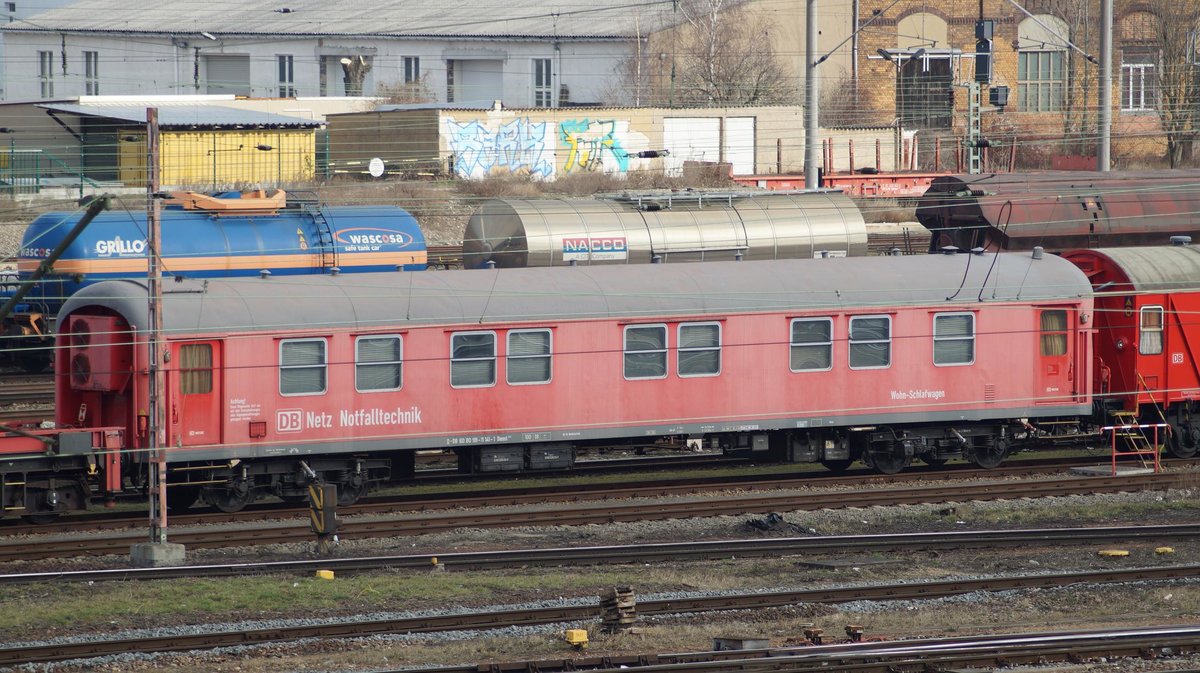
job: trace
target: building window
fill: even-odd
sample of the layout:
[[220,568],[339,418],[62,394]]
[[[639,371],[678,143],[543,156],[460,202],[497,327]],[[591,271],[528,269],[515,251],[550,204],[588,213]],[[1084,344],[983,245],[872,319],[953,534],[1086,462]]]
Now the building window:
[[1040,324],[1040,355],[1045,356],[1060,356],[1067,354],[1067,321],[1066,312],[1062,310],[1048,310],[1041,313]]
[[279,383],[280,394],[286,396],[322,394],[326,391],[327,369],[326,340],[319,339],[305,339],[285,340],[280,342],[280,360]]
[[1139,352],[1143,355],[1161,354],[1163,350],[1163,308],[1159,306],[1143,307],[1140,312],[1140,323]]
[[624,334],[624,378],[629,379],[652,379],[665,378],[667,371],[667,350],[666,343],[667,331],[665,325],[641,325],[637,326],[626,326]]
[[420,61],[419,57],[403,57],[404,78],[403,82],[407,84],[418,82],[420,79]]
[[54,86],[53,77],[54,55],[52,51],[38,51],[40,94],[42,98],[50,98],[54,97]]
[[551,332],[547,328],[537,330],[516,330],[508,332],[506,359],[507,382],[513,385],[547,383],[551,378]]
[[182,395],[197,394],[206,394],[212,392],[212,381],[213,353],[211,344],[185,344],[180,346],[179,352],[180,382],[180,391]]
[[533,59],[533,107],[549,107],[553,106],[551,59]]
[[715,322],[681,324],[679,328],[677,373],[682,377],[717,376],[721,370],[721,337],[720,324]]
[[456,91],[455,78],[456,61],[447,58],[446,65],[446,96],[447,102],[455,102],[456,98],[455,91]]
[[356,339],[355,373],[356,381],[356,390],[360,392],[399,390],[402,386],[402,340],[400,336],[364,336]]
[[794,319],[791,324],[790,351],[790,368],[792,372],[809,371],[822,371],[832,369],[832,318],[816,318],[814,319]]
[[1121,110],[1127,112],[1142,112],[1155,110],[1157,102],[1157,73],[1154,61],[1148,54],[1125,52],[1121,68]]
[[296,96],[296,90],[294,84],[294,59],[293,55],[287,54],[279,54],[277,58],[278,88],[278,96],[282,98],[291,98]]
[[934,365],[966,365],[974,362],[975,333],[974,328],[974,314],[940,314],[934,316],[933,351]]
[[456,388],[493,386],[496,381],[496,347],[495,334],[491,332],[454,333],[451,337],[451,385]]
[[94,51],[84,51],[83,56],[85,68],[85,95],[99,95],[99,78],[98,71],[99,67],[98,58],[98,52]]
[[1021,51],[1018,55],[1018,85],[1019,111],[1030,112],[1058,111],[1062,109],[1065,89],[1064,61],[1066,52],[1059,50],[1052,51]]
[[890,317],[886,316],[866,316],[850,318],[849,363],[851,369],[885,368],[890,366]]

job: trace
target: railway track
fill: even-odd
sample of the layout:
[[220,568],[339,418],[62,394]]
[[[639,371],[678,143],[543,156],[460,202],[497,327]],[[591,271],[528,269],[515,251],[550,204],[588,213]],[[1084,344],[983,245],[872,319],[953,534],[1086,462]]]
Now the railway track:
[[[543,508],[527,508],[519,511],[486,509],[342,521],[338,533],[344,540],[419,535],[465,528],[498,528],[546,525],[578,525],[754,514],[771,512],[910,504],[993,500],[1171,489],[1195,484],[1195,474],[1153,474],[1132,476],[1092,477],[1027,481],[1005,481],[890,489],[869,488],[864,490],[806,494],[772,493],[656,502],[652,508],[643,503],[576,503],[576,494],[560,494],[556,499],[560,504]],[[131,545],[146,540],[144,531],[11,540],[0,543],[0,561],[127,554]],[[171,541],[196,549],[206,549],[293,543],[311,538],[308,518],[234,528],[224,526],[171,530]],[[458,508],[481,508],[513,503],[506,499],[482,496],[455,501]],[[588,495],[603,500],[631,497],[625,489],[595,491]]]
[[28,573],[0,575],[0,584],[24,584],[46,582],[94,582],[238,576],[253,574],[309,574],[316,570],[332,570],[339,574],[380,570],[428,570],[434,558],[445,568],[456,570],[484,570],[538,566],[579,566],[763,557],[802,556],[809,558],[857,553],[1053,546],[1124,542],[1172,542],[1200,537],[1200,524],[947,532],[728,540],[673,543],[470,552],[441,552],[428,554],[209,565]]
[[[684,669],[708,673],[805,672],[840,673],[896,673],[902,671],[996,670],[1019,665],[1045,665],[1057,662],[1074,663],[1099,659],[1166,659],[1195,653],[1200,644],[1195,626],[1167,626],[1080,631],[1046,632],[1015,635],[988,635],[948,638],[927,638],[897,641],[856,642],[781,648],[661,654],[654,653],[497,663],[487,664],[490,673],[554,673],[572,671],[615,671],[635,670],[645,673],[676,673]],[[391,669],[380,673],[479,673],[479,665]],[[1199,673],[1197,668],[1176,668],[1173,673]]]
[[[182,635],[159,635],[135,638],[74,640],[70,642],[18,644],[0,648],[0,666],[53,662],[128,653],[174,652],[242,645],[289,642],[307,638],[348,638],[390,634],[421,633],[591,621],[601,616],[598,604],[570,604],[561,606],[527,609],[445,613],[366,620],[336,618],[316,623],[308,619],[302,624],[259,629],[220,630]],[[931,599],[970,593],[1054,588],[1082,584],[1103,584],[1190,579],[1200,572],[1200,565],[1175,566],[921,582],[735,594],[637,601],[637,614],[647,616],[738,610],[757,610],[813,603],[834,604],[859,601]],[[1188,630],[1189,648],[1200,644],[1200,626]]]
[[[683,495],[723,489],[754,490],[806,487],[818,488],[910,483],[938,479],[994,479],[1004,477],[1025,477],[1057,473],[1068,468],[1094,464],[1096,458],[1083,457],[1013,461],[999,468],[981,469],[967,464],[917,468],[893,475],[882,475],[864,467],[839,475],[817,468],[769,476],[755,474],[741,475],[663,477],[648,476],[625,482],[619,487],[604,483],[573,483],[565,486],[493,488],[483,495],[468,485],[462,490],[412,496],[405,495],[375,496],[338,511],[342,516],[450,509],[472,502],[475,506],[532,504],[565,501],[601,500],[660,495]],[[141,512],[97,512],[66,515],[59,522],[47,524],[22,524],[12,520],[0,526],[0,536],[30,535],[145,527],[147,513]],[[300,517],[308,517],[308,507],[277,503],[263,503],[236,513],[223,513],[211,508],[171,513],[172,525],[192,525]],[[696,462],[686,457],[600,460],[577,464],[570,473],[598,473],[646,472],[720,466],[721,459],[708,457]],[[463,481],[465,475],[447,470],[429,470],[428,480]],[[1197,461],[1174,459],[1171,464],[1181,466]],[[498,475],[475,475],[484,479],[495,479]]]

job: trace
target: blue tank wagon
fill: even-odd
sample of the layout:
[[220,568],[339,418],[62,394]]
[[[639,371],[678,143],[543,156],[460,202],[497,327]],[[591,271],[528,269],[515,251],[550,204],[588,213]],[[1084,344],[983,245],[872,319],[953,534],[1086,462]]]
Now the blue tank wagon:
[[[313,200],[290,198],[283,190],[205,194],[178,191],[165,201],[160,215],[162,269],[165,276],[196,278],[221,278],[262,274],[287,275],[425,270],[427,253],[424,237],[415,219],[405,210],[392,206],[324,206]],[[3,318],[4,351],[26,370],[41,371],[50,361],[53,318],[65,300],[80,289],[102,280],[146,276],[147,212],[139,208],[100,212],[12,314]],[[18,254],[16,282],[28,278],[81,218],[83,211],[45,213],[28,225]],[[9,282],[0,293],[0,303],[17,288]]]

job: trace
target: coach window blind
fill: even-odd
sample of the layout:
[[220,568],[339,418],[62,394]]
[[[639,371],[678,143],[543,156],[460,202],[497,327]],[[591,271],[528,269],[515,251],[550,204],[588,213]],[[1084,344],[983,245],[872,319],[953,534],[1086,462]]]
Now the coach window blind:
[[510,331],[507,336],[507,353],[506,366],[508,384],[547,383],[551,378],[551,330],[522,330],[520,331]]
[[814,319],[796,319],[792,321],[790,344],[790,368],[792,372],[809,371],[824,371],[832,368],[832,320],[828,318],[816,318]]
[[960,365],[971,364],[974,360],[975,331],[974,330],[974,314],[941,314],[934,317],[933,357],[935,365]]
[[1140,312],[1140,326],[1139,349],[1140,354],[1147,355],[1160,354],[1163,350],[1163,308],[1159,306],[1143,307]]
[[681,377],[714,376],[720,373],[721,359],[720,323],[697,323],[695,324],[683,324],[679,326],[678,372]]
[[287,395],[321,394],[326,390],[326,343],[324,339],[283,340],[280,345],[280,369],[279,378],[280,394]]
[[477,387],[494,385],[496,380],[496,354],[495,333],[461,333],[452,335],[451,340],[452,357],[451,362],[451,386],[456,387]]
[[180,392],[185,395],[192,394],[204,394],[212,392],[212,367],[213,363],[212,348],[211,344],[186,344],[180,346],[179,352],[180,368]]
[[890,366],[890,318],[886,316],[872,316],[870,317],[852,317],[850,323],[849,365],[852,369],[881,368]]
[[628,379],[640,379],[665,378],[667,370],[666,325],[655,325],[653,326],[627,326],[624,335],[624,376]]
[[396,390],[402,387],[402,344],[400,336],[374,336],[370,337],[359,337],[356,342],[356,388],[359,392]]
[[1067,321],[1066,312],[1062,310],[1047,310],[1041,312],[1040,323],[1041,332],[1040,339],[1040,355],[1045,356],[1056,356],[1065,355],[1067,351]]

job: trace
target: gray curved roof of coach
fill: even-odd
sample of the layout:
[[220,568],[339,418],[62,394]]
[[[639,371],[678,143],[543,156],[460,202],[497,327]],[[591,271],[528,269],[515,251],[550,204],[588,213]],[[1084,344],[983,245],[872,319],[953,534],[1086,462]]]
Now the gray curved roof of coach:
[[1134,290],[1151,292],[1184,289],[1200,289],[1200,246],[1153,246],[1147,247],[1113,248],[1096,248],[1092,252],[1107,257],[1122,269],[1131,282]]
[[[648,265],[296,276],[261,279],[188,280],[164,286],[164,331],[174,332],[351,327],[365,328],[402,323],[487,323],[499,321],[543,321],[590,318],[720,314],[758,310],[810,310],[920,304],[958,306],[976,301],[986,278],[985,301],[1066,299],[1090,294],[1088,279],[1070,263],[1050,254],[1037,261],[1028,255],[1007,253],[993,265],[993,255],[942,255]],[[118,312],[140,329],[148,321],[145,282],[126,280],[91,285],[68,300],[63,314],[85,303],[102,305]]]

